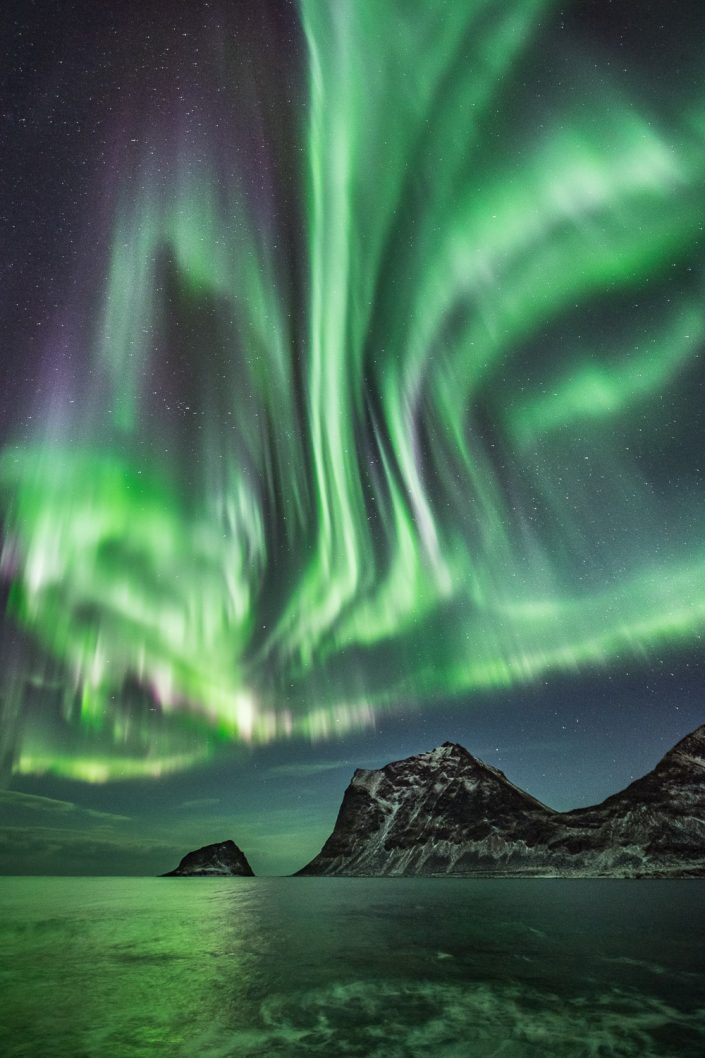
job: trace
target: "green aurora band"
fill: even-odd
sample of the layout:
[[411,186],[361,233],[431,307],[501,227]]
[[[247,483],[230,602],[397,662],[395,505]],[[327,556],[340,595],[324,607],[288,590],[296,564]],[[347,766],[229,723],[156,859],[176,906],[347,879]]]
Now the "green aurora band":
[[[255,201],[244,177],[221,178],[212,141],[163,170],[150,154],[121,182],[82,399],[44,409],[46,429],[7,447],[0,461],[10,618],[37,647],[31,665],[6,672],[5,709],[20,713],[29,675],[58,670],[65,753],[40,726],[24,733],[14,766],[21,772],[49,771],[90,781],[158,774],[207,759],[221,740],[259,742],[296,735],[319,739],[374,720],[375,710],[508,686],[692,642],[705,629],[705,554],[702,501],[692,492],[678,500],[648,473],[661,442],[664,393],[672,403],[693,376],[705,335],[699,250],[705,216],[705,108],[697,98],[666,123],[601,82],[598,94],[576,73],[572,92],[517,133],[522,114],[518,76],[537,57],[546,0],[469,0],[440,7],[434,0],[298,0],[307,56],[307,99],[301,133],[306,163],[299,175],[303,293],[294,288],[271,209]],[[173,407],[156,412],[160,365],[176,339],[189,350],[182,392]],[[673,294],[673,268],[690,277]]]

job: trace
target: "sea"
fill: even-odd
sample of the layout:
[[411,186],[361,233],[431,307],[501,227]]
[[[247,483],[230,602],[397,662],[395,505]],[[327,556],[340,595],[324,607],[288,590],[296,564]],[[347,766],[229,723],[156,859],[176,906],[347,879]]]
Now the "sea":
[[5,1058],[234,1058],[253,1056],[395,1058],[703,1058],[705,1054],[705,880],[532,880],[280,878],[0,878],[0,1054]]

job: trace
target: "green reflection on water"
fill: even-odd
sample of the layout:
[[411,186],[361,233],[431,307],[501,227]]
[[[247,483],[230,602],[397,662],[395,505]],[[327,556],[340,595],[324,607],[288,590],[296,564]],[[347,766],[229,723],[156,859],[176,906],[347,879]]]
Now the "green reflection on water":
[[705,1044],[705,998],[702,987],[704,923],[701,883],[638,883],[639,901],[630,882],[481,882],[452,880],[210,879],[33,879],[0,879],[4,911],[0,935],[6,956],[0,974],[0,1027],[6,1040],[5,1058],[44,1054],[57,1058],[157,1058],[334,1055],[370,1058],[485,1056],[580,1058],[701,1058]]

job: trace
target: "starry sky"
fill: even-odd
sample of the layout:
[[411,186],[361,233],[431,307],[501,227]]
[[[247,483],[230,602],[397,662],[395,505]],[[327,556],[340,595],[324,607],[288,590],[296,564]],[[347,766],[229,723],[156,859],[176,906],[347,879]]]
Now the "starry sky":
[[311,859],[329,833],[350,774],[453,739],[559,810],[598,801],[650,768],[675,741],[703,721],[705,594],[703,431],[705,93],[702,4],[648,0],[280,0],[174,3],[9,2],[2,36],[0,192],[0,587],[3,603],[0,679],[0,871],[8,873],[159,873],[195,846],[233,836],[259,873],[287,873]]

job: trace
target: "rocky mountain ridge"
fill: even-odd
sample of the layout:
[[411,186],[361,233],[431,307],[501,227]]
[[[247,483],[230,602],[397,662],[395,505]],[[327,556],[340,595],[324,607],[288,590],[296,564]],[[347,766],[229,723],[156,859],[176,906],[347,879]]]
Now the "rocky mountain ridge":
[[374,875],[605,876],[616,877],[705,875],[705,724],[673,746],[652,771],[598,805],[566,812],[556,812],[511,783],[501,771],[479,760],[453,742],[373,771],[358,769],[345,792],[334,830],[317,856],[298,875]]

